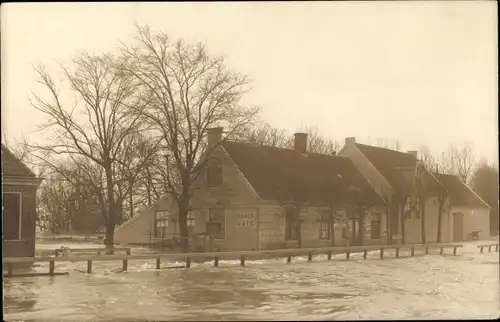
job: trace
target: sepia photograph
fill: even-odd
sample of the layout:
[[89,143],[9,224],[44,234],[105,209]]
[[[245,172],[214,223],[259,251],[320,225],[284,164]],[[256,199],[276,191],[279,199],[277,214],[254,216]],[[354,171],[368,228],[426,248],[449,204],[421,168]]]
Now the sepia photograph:
[[498,68],[498,15],[496,1],[398,1],[97,2],[9,2],[0,6],[3,321],[279,321],[500,319]]

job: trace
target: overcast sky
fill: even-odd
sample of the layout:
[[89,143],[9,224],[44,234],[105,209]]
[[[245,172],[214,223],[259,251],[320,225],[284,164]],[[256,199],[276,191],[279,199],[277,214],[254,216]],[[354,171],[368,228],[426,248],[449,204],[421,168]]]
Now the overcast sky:
[[253,80],[254,90],[245,97],[245,103],[259,105],[263,111],[262,118],[274,126],[285,128],[292,133],[308,125],[317,126],[323,134],[343,141],[346,136],[353,136],[361,143],[375,143],[376,139],[384,137],[400,140],[405,150],[418,150],[421,145],[428,145],[434,153],[440,151],[452,143],[474,142],[476,153],[493,161],[498,157],[497,34],[497,11],[495,2],[468,1],[458,2],[331,2],[165,3],[70,3],[56,4],[34,3],[5,4],[1,5],[2,95],[2,138],[17,139],[24,134],[29,138],[35,125],[40,122],[40,115],[29,106],[28,92],[37,87],[32,64],[48,63],[57,59],[66,61],[80,51],[100,52],[113,50],[118,40],[131,40],[134,21],[188,40],[205,42],[209,51],[227,56],[229,65],[236,70],[249,75]]

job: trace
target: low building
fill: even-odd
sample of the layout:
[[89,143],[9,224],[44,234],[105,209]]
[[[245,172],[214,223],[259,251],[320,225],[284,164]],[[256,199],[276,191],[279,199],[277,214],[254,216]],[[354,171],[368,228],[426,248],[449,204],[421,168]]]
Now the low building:
[[447,229],[446,233],[445,240],[457,242],[474,239],[488,239],[490,236],[490,206],[483,200],[458,177],[454,175],[436,174],[436,176],[439,180],[447,189],[449,198],[448,204],[444,216]]
[[7,148],[2,143],[1,147],[2,167],[2,220],[3,232],[2,236],[3,248],[3,257],[31,257],[35,255],[35,233],[37,213],[36,204],[36,197],[37,189],[41,181],[36,175]]

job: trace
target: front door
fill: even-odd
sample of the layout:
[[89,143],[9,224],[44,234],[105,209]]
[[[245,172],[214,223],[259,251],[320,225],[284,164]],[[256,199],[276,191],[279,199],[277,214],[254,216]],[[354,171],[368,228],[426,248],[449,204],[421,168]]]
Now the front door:
[[463,214],[461,213],[454,213],[453,216],[453,241],[458,242],[463,241]]

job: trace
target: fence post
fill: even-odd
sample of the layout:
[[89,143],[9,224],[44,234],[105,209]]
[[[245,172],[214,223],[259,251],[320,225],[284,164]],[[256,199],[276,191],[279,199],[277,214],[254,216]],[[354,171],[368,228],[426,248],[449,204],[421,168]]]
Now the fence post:
[[491,252],[491,246],[492,245],[488,246],[488,251]]
[[87,262],[87,273],[90,274],[91,274],[92,270],[92,262],[93,261],[89,260]]
[[55,263],[52,259],[49,263],[49,274],[52,275],[54,274],[55,268]]
[[12,277],[13,273],[13,265],[12,263],[8,263],[7,266],[7,275],[8,277]]
[[483,253],[483,246],[481,246],[480,249],[480,253]]
[[453,250],[453,255],[456,255],[457,249],[456,245]]
[[363,258],[366,259],[367,257],[367,250],[365,249],[363,253]]
[[384,256],[384,250],[382,247],[380,250],[380,258],[382,259]]
[[243,267],[245,266],[245,256],[243,255],[241,255],[240,262],[240,266]]
[[287,259],[287,263],[291,263],[291,259],[293,257],[290,255],[288,255]]
[[156,269],[159,270],[160,269],[161,259],[160,258],[156,258]]
[[346,253],[346,260],[349,260],[350,256],[350,252],[348,250]]
[[414,254],[414,247],[411,247],[411,255],[413,258]]
[[396,258],[399,258],[399,249],[397,246],[396,251]]
[[126,255],[131,255],[131,250],[132,249],[128,248],[126,250]]
[[217,267],[219,266],[219,259],[216,255],[214,258],[214,266]]
[[308,261],[312,261],[312,252],[308,252]]
[[443,255],[444,249],[442,246],[440,249],[440,255]]
[[332,256],[332,251],[328,251],[328,260],[331,260]]
[[429,254],[429,248],[426,246],[425,250],[425,254]]
[[188,257],[186,259],[186,268],[190,268],[191,266],[191,259],[192,258]]
[[126,259],[123,260],[123,266],[122,264],[123,271],[127,271],[128,267],[128,260]]

